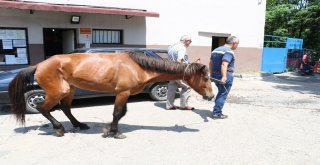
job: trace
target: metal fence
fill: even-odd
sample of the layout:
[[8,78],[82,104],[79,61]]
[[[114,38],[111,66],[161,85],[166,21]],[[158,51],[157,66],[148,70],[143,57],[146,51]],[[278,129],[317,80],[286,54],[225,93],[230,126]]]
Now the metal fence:
[[300,65],[304,52],[302,48],[303,42],[303,40],[298,38],[290,38],[278,36],[269,35],[265,35],[264,45],[262,59],[261,71],[264,72],[273,72],[271,73],[280,72],[284,72],[288,70],[295,70]]

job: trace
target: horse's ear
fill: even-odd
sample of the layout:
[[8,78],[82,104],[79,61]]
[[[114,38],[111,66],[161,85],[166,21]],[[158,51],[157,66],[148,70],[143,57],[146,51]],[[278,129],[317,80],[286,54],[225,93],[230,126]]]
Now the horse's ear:
[[203,65],[200,70],[202,71],[206,69],[206,67],[207,66]]
[[202,74],[205,74],[206,72],[206,68],[207,70],[206,65],[204,65],[200,68],[199,72],[200,70]]

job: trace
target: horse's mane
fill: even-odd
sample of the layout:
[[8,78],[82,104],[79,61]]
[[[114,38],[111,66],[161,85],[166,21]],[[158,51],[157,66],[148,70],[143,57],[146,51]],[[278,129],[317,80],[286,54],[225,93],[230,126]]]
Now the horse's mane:
[[[190,75],[197,72],[198,71],[202,68],[205,66],[203,64],[195,63],[191,63],[189,66],[186,64],[181,64],[181,63],[162,58],[155,58],[144,55],[141,54],[143,53],[137,52],[128,52],[128,53],[132,60],[133,60],[137,63],[142,67],[148,70],[164,73],[177,74],[182,74]],[[208,72],[208,68],[206,67],[201,71],[205,74],[209,73]],[[187,66],[189,67],[185,70]]]

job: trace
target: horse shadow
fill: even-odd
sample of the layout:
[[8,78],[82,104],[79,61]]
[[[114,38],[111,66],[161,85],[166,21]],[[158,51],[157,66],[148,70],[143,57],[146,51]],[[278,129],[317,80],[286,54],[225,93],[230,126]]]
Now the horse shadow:
[[[209,122],[209,120],[207,119],[211,118],[212,112],[209,110],[200,109],[196,109],[192,111],[194,113],[198,115],[202,118],[204,122]],[[158,107],[163,108],[165,111],[166,107],[166,103],[164,102],[155,102],[154,105]]]
[[[118,126],[119,131],[123,133],[127,133],[139,130],[161,131],[168,131],[180,133],[185,132],[199,132],[199,129],[195,129],[189,128],[183,125],[174,124],[176,125],[165,127],[167,126],[147,126],[137,125],[123,124],[119,124],[119,128]],[[106,125],[106,123],[90,122],[84,122],[91,128],[87,130],[81,130],[77,128],[73,128],[72,124],[68,121],[64,121],[60,123],[65,127],[66,133],[71,133],[92,134],[101,134],[103,129]],[[51,135],[55,134],[55,132],[53,128],[51,123],[46,124],[30,126],[26,127],[20,127],[13,130],[17,133],[25,134],[29,132],[38,130],[42,132],[38,133],[40,135]]]
[[[176,124],[172,126],[149,126],[141,125],[123,124],[119,124],[118,127],[119,131],[123,133],[127,133],[136,131],[140,130],[155,131],[167,131],[180,133],[185,132],[199,132],[199,129],[195,129],[189,128],[184,125],[180,125]],[[68,121],[62,121],[61,124],[65,127],[66,133],[71,133],[92,134],[101,134],[104,127],[105,129],[106,125],[108,125],[111,123],[93,122],[83,122],[86,124],[91,128],[87,130],[81,130],[77,128],[74,128],[70,122]],[[53,128],[51,123],[46,124],[38,125],[24,127],[20,127],[13,130],[17,133],[19,133],[24,134],[29,132],[38,130],[40,131],[39,135],[51,135],[55,134],[55,132]],[[211,116],[211,111],[207,110],[200,109],[196,109],[192,111],[192,112],[198,115],[202,118],[204,122],[209,122],[210,114]],[[165,109],[165,102],[155,102],[154,105],[161,108]]]

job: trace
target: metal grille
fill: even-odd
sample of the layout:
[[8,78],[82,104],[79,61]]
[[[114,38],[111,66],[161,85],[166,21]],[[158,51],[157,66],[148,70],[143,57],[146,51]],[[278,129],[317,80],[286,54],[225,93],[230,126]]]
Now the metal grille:
[[93,29],[92,34],[92,43],[95,44],[122,44],[122,30],[116,30],[98,29]]

